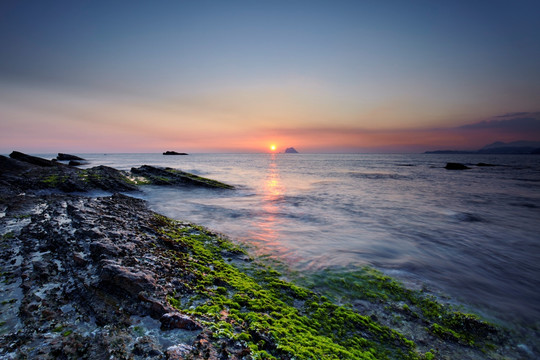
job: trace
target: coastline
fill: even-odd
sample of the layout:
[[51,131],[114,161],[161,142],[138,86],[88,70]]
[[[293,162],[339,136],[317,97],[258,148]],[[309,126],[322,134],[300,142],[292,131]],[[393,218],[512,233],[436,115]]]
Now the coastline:
[[[228,240],[199,226],[170,219],[148,210],[144,202],[115,192],[136,191],[137,187],[124,174],[107,169],[99,175],[83,177],[79,170],[52,170],[2,157],[3,171],[0,207],[2,230],[2,278],[4,285],[2,308],[1,356],[18,358],[31,357],[103,358],[113,356],[119,358],[279,358],[421,359],[448,358],[525,358],[532,349],[516,342],[506,330],[440,304],[435,298],[407,289],[394,280],[371,269],[363,269],[355,274],[334,278],[331,284],[350,288],[365,309],[380,308],[379,315],[366,316],[350,306],[340,306],[319,293],[283,280],[283,275],[254,261],[246,252]],[[88,188],[97,187],[117,194],[93,199],[84,195],[85,186],[79,186],[76,194],[66,193],[67,183],[77,184],[77,178],[83,183],[94,181]],[[67,177],[51,177],[50,171],[58,171],[75,174]],[[133,186],[131,190],[121,189],[122,182]]]

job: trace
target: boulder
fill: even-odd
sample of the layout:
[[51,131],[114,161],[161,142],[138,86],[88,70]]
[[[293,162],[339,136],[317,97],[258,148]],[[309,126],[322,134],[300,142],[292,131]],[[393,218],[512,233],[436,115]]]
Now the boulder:
[[59,164],[52,161],[37,157],[25,154],[17,151],[13,151],[9,156],[10,156],[10,158],[25,162],[42,167],[50,167],[59,166]]
[[84,161],[85,159],[74,155],[61,153],[58,153],[56,159],[62,161],[76,160],[80,161]]
[[145,165],[138,168],[132,168],[131,172],[136,175],[145,177],[152,185],[169,185],[192,186],[227,189],[233,189],[234,187],[230,185],[222,183],[218,181],[198,176],[193,174],[170,168],[162,168]]
[[86,170],[87,180],[92,187],[102,189],[102,190],[115,192],[120,191],[134,191],[138,190],[137,186],[129,182],[126,176],[120,170],[101,165]]
[[150,292],[154,292],[158,286],[155,279],[150,272],[126,267],[112,260],[102,260],[103,265],[100,277],[101,283],[109,286],[114,289],[120,289],[131,295],[136,296],[142,291]]
[[161,325],[161,330],[175,329],[175,328],[179,329],[190,330],[200,330],[203,328],[198,323],[189,317],[185,315],[178,312],[171,313],[167,313],[163,315],[160,319]]

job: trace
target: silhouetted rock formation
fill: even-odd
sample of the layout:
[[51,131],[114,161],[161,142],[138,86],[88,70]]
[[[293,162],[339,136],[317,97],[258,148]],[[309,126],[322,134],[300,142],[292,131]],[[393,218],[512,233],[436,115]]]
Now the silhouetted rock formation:
[[74,155],[61,153],[58,153],[56,159],[60,161],[66,161],[73,160],[84,161],[86,160],[82,158]]
[[286,148],[285,153],[298,153],[298,151],[293,147],[288,147],[290,148]]
[[25,154],[17,151],[13,151],[9,156],[13,159],[21,161],[42,167],[55,167],[59,165],[55,162],[41,158]]
[[189,155],[186,153],[182,153],[174,151],[167,151],[162,154],[164,155]]
[[450,170],[464,170],[471,169],[463,164],[457,163],[453,163],[451,162],[446,164],[445,169]]
[[131,174],[106,166],[99,166],[86,169],[82,169],[18,152],[13,152],[10,159],[0,155],[0,170],[2,177],[0,183],[0,190],[19,192],[30,190],[58,190],[64,192],[85,192],[93,190],[101,190],[111,192],[122,192],[139,191],[138,185],[154,184],[159,185],[182,185],[228,189],[233,189],[234,187],[214,180],[201,177],[185,172],[169,168],[164,169],[147,166],[132,169],[134,174],[138,176],[137,180],[130,179]]

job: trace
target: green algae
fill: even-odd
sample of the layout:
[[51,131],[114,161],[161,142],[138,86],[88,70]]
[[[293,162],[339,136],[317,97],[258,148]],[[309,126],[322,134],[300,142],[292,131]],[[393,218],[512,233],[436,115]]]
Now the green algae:
[[304,286],[323,291],[335,301],[342,303],[349,303],[359,299],[375,302],[384,302],[388,304],[388,309],[399,308],[406,317],[424,324],[427,331],[438,338],[480,348],[493,348],[492,340],[500,330],[495,325],[481,319],[476,315],[463,312],[449,305],[444,305],[433,296],[422,291],[415,291],[407,288],[398,281],[370,267],[365,267],[349,272],[325,270],[312,276],[308,279],[302,279]]
[[48,187],[54,188],[61,184],[65,182],[69,179],[69,176],[65,175],[59,176],[61,175],[56,174],[52,174],[50,175],[45,177],[40,181]]
[[326,270],[305,278],[296,277],[295,282],[286,281],[281,273],[265,265],[251,261],[244,250],[225,239],[198,226],[181,223],[156,214],[155,219],[156,229],[170,249],[166,254],[190,275],[185,283],[186,293],[169,295],[169,303],[178,310],[195,317],[211,331],[215,340],[239,342],[249,349],[252,359],[434,359],[438,352],[428,347],[421,352],[415,343],[399,332],[379,322],[376,317],[360,314],[351,304],[356,300],[364,300],[384,307],[398,321],[413,322],[440,341],[450,342],[484,351],[494,351],[500,329],[475,315],[463,312],[459,309],[439,302],[437,298],[421,290],[411,290],[396,280],[370,267],[366,267],[347,272]]
[[224,259],[246,254],[244,251],[227,241],[196,226],[187,226],[161,216],[155,216],[163,242],[174,242],[179,250],[168,253],[178,265],[194,276],[185,285],[190,291],[192,299],[185,301],[186,294],[169,296],[169,303],[178,310],[196,317],[205,325],[211,329],[216,339],[239,341],[247,347],[253,359],[420,359],[424,356],[417,352],[415,344],[399,333],[347,307],[337,305],[312,291],[283,280],[279,272],[251,262],[241,265]]

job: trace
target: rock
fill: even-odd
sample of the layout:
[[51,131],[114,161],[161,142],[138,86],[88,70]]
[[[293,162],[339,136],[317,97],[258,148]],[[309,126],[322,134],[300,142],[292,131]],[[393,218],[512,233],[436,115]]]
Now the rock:
[[451,162],[446,164],[445,169],[450,170],[462,170],[471,169],[463,164],[457,163],[453,163]]
[[174,151],[167,151],[162,154],[164,155],[189,155],[186,153],[182,153]]
[[79,166],[84,164],[78,161],[72,160],[70,161],[69,161],[68,165],[71,166]]
[[136,191],[139,189],[136,185],[129,183],[127,177],[123,173],[116,169],[102,165],[85,170],[87,175],[86,179],[90,186],[91,187],[113,192],[126,191]]
[[233,189],[234,187],[215,180],[204,178],[193,174],[170,168],[161,168],[145,165],[138,168],[132,168],[131,172],[139,176],[143,176],[153,184],[156,185],[169,185],[192,186],[227,189]]
[[290,148],[286,148],[285,153],[298,153],[298,151],[293,147],[288,147]]
[[114,289],[120,289],[128,293],[128,294],[136,296],[139,292],[143,291],[152,292],[156,290],[157,286],[156,281],[150,272],[126,267],[112,260],[102,260],[103,265],[100,277],[102,283],[107,285]]
[[153,342],[151,338],[146,336],[141,338],[140,338],[134,346],[133,355],[138,356],[144,359],[150,359],[154,358],[163,359],[164,355],[158,346]]
[[14,151],[9,155],[11,157],[10,158],[29,163],[35,165],[43,167],[50,167],[59,166],[59,164],[52,161],[37,157],[25,154],[20,152]]
[[74,155],[61,153],[58,153],[56,159],[60,161],[65,161],[74,160],[85,161],[85,159]]
[[120,254],[121,250],[111,242],[106,239],[102,239],[102,240],[91,242],[89,248],[93,259],[98,260],[104,258],[110,258],[118,256]]
[[176,329],[193,330],[200,330],[203,328],[198,323],[189,317],[185,315],[178,312],[171,313],[167,313],[163,315],[160,319],[161,325],[162,330]]
[[169,360],[184,360],[186,356],[194,350],[195,349],[191,346],[186,344],[177,344],[179,345],[175,345],[168,348],[167,349],[166,353]]

